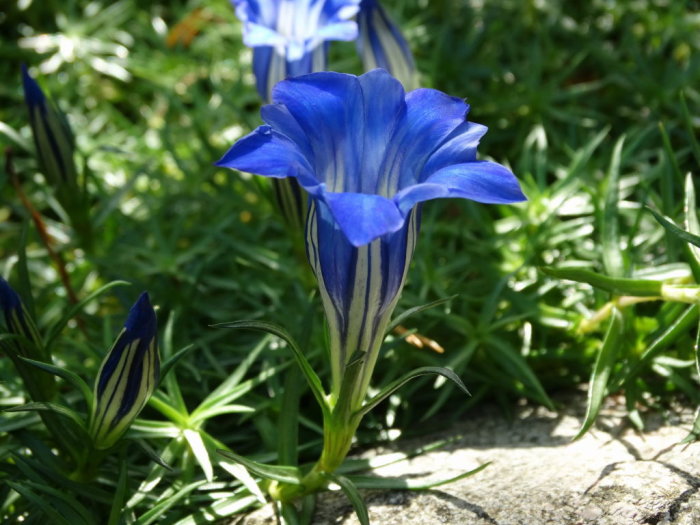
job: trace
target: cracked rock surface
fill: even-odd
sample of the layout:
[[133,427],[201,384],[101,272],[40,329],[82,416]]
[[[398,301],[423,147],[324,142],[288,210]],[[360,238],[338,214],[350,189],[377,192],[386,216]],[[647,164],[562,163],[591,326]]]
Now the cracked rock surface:
[[[700,442],[687,445],[678,445],[692,427],[693,415],[689,410],[645,416],[646,432],[641,434],[631,428],[613,401],[605,408],[595,427],[579,440],[572,441],[580,426],[585,408],[585,396],[562,400],[559,414],[540,408],[522,406],[513,420],[505,420],[497,409],[486,410],[450,431],[456,440],[445,448],[374,470],[375,475],[431,480],[452,477],[487,462],[492,464],[474,476],[425,492],[395,491],[364,491],[372,525],[417,525],[448,524],[471,525],[626,525],[653,524],[700,525]],[[329,492],[319,496],[314,525],[346,525],[359,523],[343,493]],[[244,525],[274,524],[275,520],[269,505],[233,523]],[[399,443],[392,451],[413,450],[422,442]],[[370,457],[390,451],[368,451],[363,456]],[[444,435],[423,441],[428,444]]]

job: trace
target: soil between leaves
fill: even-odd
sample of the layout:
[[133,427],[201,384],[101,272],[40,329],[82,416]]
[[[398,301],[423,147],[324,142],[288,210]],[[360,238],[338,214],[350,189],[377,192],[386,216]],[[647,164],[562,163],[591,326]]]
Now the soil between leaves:
[[[459,437],[450,447],[376,470],[375,475],[432,480],[450,477],[489,461],[492,465],[473,477],[426,492],[394,491],[364,491],[372,525],[417,525],[448,524],[471,525],[612,525],[663,524],[700,525],[700,443],[678,445],[692,427],[693,415],[689,409],[645,416],[646,432],[640,435],[623,418],[623,409],[610,400],[594,428],[576,442],[571,441],[578,431],[585,411],[585,396],[561,398],[559,414],[537,407],[521,406],[512,421],[505,419],[497,408],[485,407],[480,414],[450,430],[449,435]],[[319,497],[314,525],[346,525],[359,523],[343,493],[325,493]],[[268,506],[233,522],[239,525],[264,525],[276,523]],[[407,451],[447,436],[443,435],[419,441],[399,443],[395,450]],[[389,450],[372,450],[361,456],[371,457]]]

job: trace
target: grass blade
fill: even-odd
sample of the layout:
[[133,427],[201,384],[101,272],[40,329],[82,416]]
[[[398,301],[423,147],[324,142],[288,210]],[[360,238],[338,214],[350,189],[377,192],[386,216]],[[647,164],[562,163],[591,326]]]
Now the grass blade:
[[586,433],[593,424],[600,410],[607,388],[608,380],[616,361],[623,333],[623,325],[622,314],[617,308],[613,308],[611,315],[611,321],[604,340],[598,355],[590,381],[588,395],[588,402],[586,414],[584,421],[574,440],[578,439]]
[[352,504],[359,521],[361,525],[370,525],[367,507],[355,484],[348,478],[340,475],[330,474],[326,474],[326,477],[341,488]]
[[361,409],[357,411],[356,415],[362,417],[368,413],[385,399],[408,382],[417,377],[425,375],[433,374],[442,376],[452,381],[464,392],[468,395],[470,394],[467,388],[457,374],[453,370],[442,367],[422,367],[409,372],[398,379],[392,382],[366,403]]

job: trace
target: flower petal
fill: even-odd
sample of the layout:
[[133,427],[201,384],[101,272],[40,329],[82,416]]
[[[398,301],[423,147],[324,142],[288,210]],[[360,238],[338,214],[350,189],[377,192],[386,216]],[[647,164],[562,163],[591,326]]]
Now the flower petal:
[[305,157],[291,140],[268,126],[260,126],[254,131],[234,144],[228,151],[216,164],[218,166],[231,168],[264,176],[280,178],[290,176],[295,176],[301,171],[311,172],[311,170]]
[[526,200],[514,175],[505,167],[496,163],[485,161],[476,161],[467,163],[449,166],[438,171],[432,175],[423,183],[406,188],[397,194],[394,199],[403,214],[408,213],[417,203],[438,198],[451,197],[467,198],[478,202],[496,204],[503,204],[519,202]]
[[[384,70],[377,69],[359,77],[363,94],[364,142],[362,146],[362,166],[358,176],[357,191],[364,193],[377,193],[383,177],[382,163],[385,157],[388,144],[397,126],[406,115],[405,93],[401,84]],[[388,193],[384,197],[391,197]]]
[[441,169],[454,164],[458,164],[476,161],[476,150],[482,136],[487,132],[487,128],[480,124],[466,121],[457,127],[439,148],[432,154],[426,163],[418,180],[424,180],[430,175]]
[[381,236],[398,231],[403,225],[405,220],[392,200],[376,195],[356,193],[325,193],[323,197],[339,227],[352,245],[357,247],[367,244]]
[[286,44],[286,39],[276,31],[261,24],[248,22],[245,26],[245,29],[243,39],[244,44],[249,47],[268,46],[282,46]]
[[382,170],[384,187],[377,192],[383,195],[393,195],[402,188],[410,186],[419,182],[418,177],[427,159],[457,127],[464,122],[468,107],[464,101],[432,89],[418,89],[406,94],[406,114],[390,141]]
[[278,84],[273,90],[273,102],[284,104],[306,136],[310,147],[314,150],[313,169],[319,183],[325,183],[330,191],[357,191],[356,186],[358,179],[355,175],[359,170],[362,152],[363,122],[364,113],[356,110],[362,106],[362,92],[357,77],[333,72],[322,72],[300,77],[292,78]]

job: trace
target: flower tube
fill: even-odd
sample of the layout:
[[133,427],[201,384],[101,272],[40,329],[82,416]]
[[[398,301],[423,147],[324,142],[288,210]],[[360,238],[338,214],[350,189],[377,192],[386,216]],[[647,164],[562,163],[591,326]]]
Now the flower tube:
[[416,73],[414,61],[409,45],[399,29],[381,5],[378,0],[362,0],[357,18],[359,34],[356,44],[364,65],[365,70],[369,71],[378,67],[385,69],[401,82],[406,89],[412,89],[415,85],[415,77]]
[[149,399],[158,383],[159,377],[159,359],[157,345],[157,319],[147,293],[143,293],[131,309],[123,329],[102,363],[95,385],[95,401],[90,426],[90,432],[96,449],[101,450],[109,448],[115,444],[128,428]]
[[385,330],[399,298],[415,246],[420,223],[420,203],[436,198],[457,197],[484,203],[512,203],[526,200],[516,179],[508,169],[496,163],[476,160],[476,147],[487,128],[465,120],[469,108],[464,101],[431,89],[419,89],[406,94],[400,82],[380,68],[359,77],[329,72],[288,79],[274,87],[272,104],[261,108],[265,124],[234,144],[217,165],[275,178],[293,177],[309,195],[310,203],[306,226],[306,252],[318,282],[329,329],[332,376],[329,404],[333,415],[324,424],[324,450],[316,469],[327,473],[338,467],[349,450]]

